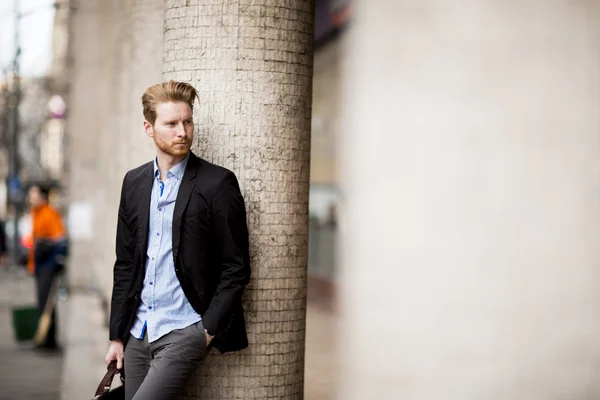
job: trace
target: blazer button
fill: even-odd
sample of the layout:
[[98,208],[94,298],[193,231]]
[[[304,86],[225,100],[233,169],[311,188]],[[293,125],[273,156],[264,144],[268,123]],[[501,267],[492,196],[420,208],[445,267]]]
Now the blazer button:
[[180,268],[176,268],[175,271],[176,273],[180,272]]

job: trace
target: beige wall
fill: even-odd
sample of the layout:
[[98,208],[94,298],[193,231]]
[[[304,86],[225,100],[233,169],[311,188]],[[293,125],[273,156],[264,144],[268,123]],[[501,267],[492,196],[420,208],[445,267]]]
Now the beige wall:
[[343,258],[341,262],[343,320],[340,341],[343,360],[338,399],[565,399],[595,400],[600,397],[600,320],[597,313],[600,302],[600,113],[600,7],[597,1],[504,1],[450,2],[428,1],[398,2],[356,0],[351,43],[352,51],[342,80],[348,92],[344,102],[343,187],[346,201],[342,216]]

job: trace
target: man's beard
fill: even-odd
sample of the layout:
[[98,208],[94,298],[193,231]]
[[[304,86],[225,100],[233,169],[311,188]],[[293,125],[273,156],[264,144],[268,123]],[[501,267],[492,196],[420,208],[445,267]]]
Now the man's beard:
[[156,141],[155,142],[158,148],[164,153],[174,157],[187,155],[190,150],[191,145],[190,142],[183,142],[187,144],[184,146],[177,146],[177,143],[183,143],[181,142],[177,142],[167,143]]

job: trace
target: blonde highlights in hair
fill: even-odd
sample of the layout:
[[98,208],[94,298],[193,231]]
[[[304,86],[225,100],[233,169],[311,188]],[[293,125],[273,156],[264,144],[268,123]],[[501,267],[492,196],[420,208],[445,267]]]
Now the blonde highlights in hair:
[[146,121],[147,121],[153,126],[157,118],[156,111],[158,104],[168,102],[183,102],[189,105],[190,108],[193,112],[193,104],[196,97],[199,100],[198,94],[195,88],[190,84],[183,82],[172,81],[156,84],[151,86],[146,89],[143,94],[142,99],[143,114]]

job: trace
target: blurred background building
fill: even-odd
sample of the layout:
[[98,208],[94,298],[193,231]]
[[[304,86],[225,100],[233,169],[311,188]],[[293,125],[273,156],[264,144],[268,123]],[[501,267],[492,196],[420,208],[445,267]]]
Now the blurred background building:
[[[64,163],[66,148],[65,132],[66,100],[68,89],[68,57],[69,5],[68,1],[31,0],[25,1],[3,2],[2,6],[0,38],[1,48],[0,105],[0,218],[8,221],[6,225],[15,258],[24,261],[15,241],[20,241],[30,233],[25,196],[28,185],[33,182],[44,183],[54,186],[51,198],[52,203],[64,211],[66,205],[60,201],[60,191],[66,182]],[[15,239],[15,219],[20,227]]]
[[338,216],[337,211],[341,200],[340,179],[338,164],[338,143],[343,137],[340,121],[341,105],[341,70],[347,48],[344,39],[344,30],[349,22],[351,14],[350,1],[324,1],[315,2],[315,53],[314,62],[311,151],[311,168],[309,240],[309,271],[311,275],[314,290],[310,293],[316,296],[336,293],[333,289],[335,281],[335,257],[338,227]]

